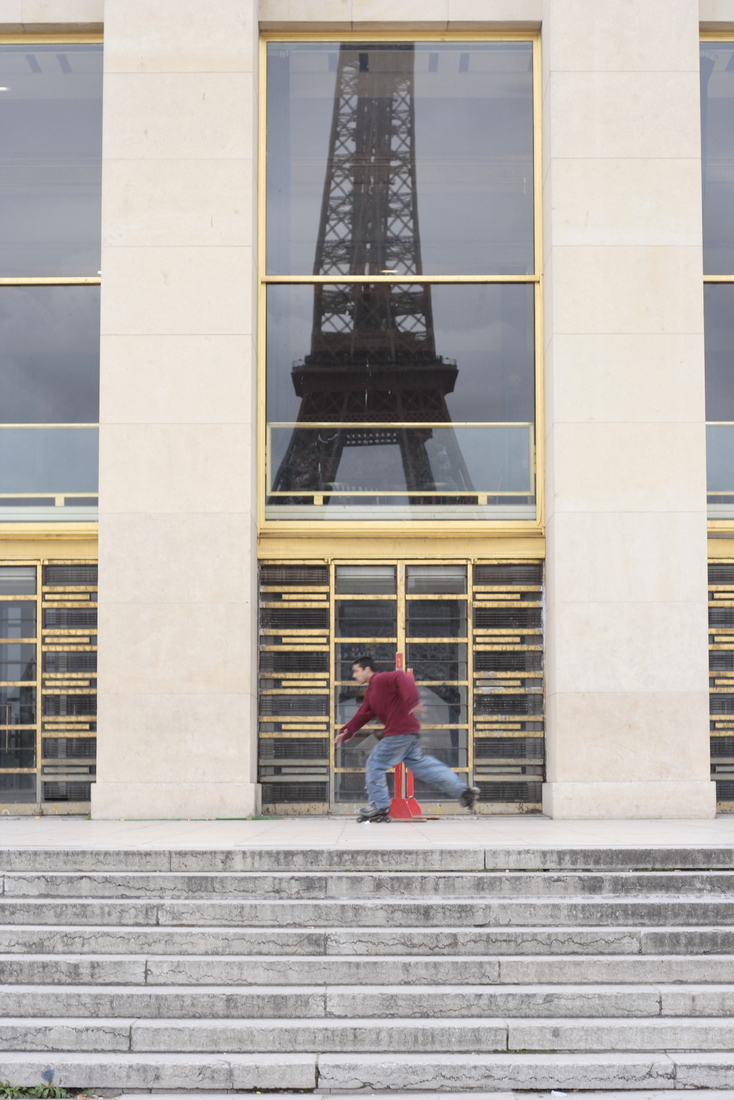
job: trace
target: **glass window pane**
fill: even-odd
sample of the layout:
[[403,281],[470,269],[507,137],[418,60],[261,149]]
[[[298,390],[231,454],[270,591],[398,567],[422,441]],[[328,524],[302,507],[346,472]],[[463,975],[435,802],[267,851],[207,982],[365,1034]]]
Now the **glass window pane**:
[[734,284],[709,284],[704,286],[705,320],[707,451],[707,482],[709,518],[714,519],[734,518]]
[[532,422],[534,415],[534,290],[530,285],[467,285],[365,284],[357,286],[272,285],[268,287],[268,419],[272,422],[308,421],[453,422]]
[[705,320],[706,419],[710,422],[734,421],[734,284],[707,284],[704,288]]
[[336,604],[336,632],[339,637],[367,638],[395,637],[397,632],[397,604],[391,600],[352,600],[338,600]]
[[96,286],[8,286],[0,288],[0,415],[4,424],[95,423],[99,420],[99,360],[100,288]]
[[412,669],[416,681],[446,681],[467,680],[467,644],[440,642],[413,643],[407,644],[406,662],[408,667]]
[[0,595],[32,595],[36,593],[36,566],[0,566]]
[[465,565],[409,565],[406,569],[406,590],[408,594],[455,593],[466,594],[467,570]]
[[36,634],[36,605],[34,601],[20,601],[16,602],[2,601],[0,605],[0,638],[34,638]]
[[396,567],[389,565],[345,566],[336,566],[336,582],[335,591],[340,594],[392,594],[396,592]]
[[702,153],[703,175],[704,241],[704,271],[708,274],[734,274],[734,43],[703,42],[701,46]]
[[0,276],[65,276],[96,275],[100,267],[101,148],[102,132],[102,44],[67,43],[0,45]]
[[31,725],[35,723],[35,687],[7,686],[9,687],[0,687],[0,726]]
[[410,637],[422,638],[441,637],[453,638],[467,636],[467,605],[465,600],[408,600],[406,607],[406,634]]
[[0,803],[35,803],[36,779],[35,774],[22,773],[18,774],[6,773],[0,775]]
[[309,518],[308,505],[322,507],[324,518],[350,518],[347,511],[363,508],[386,510],[386,518],[401,518],[410,506],[423,507],[429,518],[469,518],[466,506],[479,507],[483,518],[534,517],[534,288],[527,285],[369,285],[268,287],[268,515]]
[[34,730],[4,730],[0,735],[0,768],[32,768],[36,766],[36,734]]
[[25,493],[94,493],[98,487],[98,429],[54,428],[0,428],[0,494]]
[[413,43],[271,43],[268,48],[268,121],[267,134],[268,272],[272,274],[525,274],[533,271],[533,163],[532,42],[415,42]]
[[379,672],[395,670],[396,645],[392,643],[371,643],[367,645],[359,642],[347,643],[341,642],[336,645],[336,671],[337,679],[344,681],[352,681],[352,666],[355,660],[359,657],[367,655],[371,656],[375,662],[375,669]]
[[5,644],[0,647],[0,681],[33,681],[36,677],[36,647],[32,644]]

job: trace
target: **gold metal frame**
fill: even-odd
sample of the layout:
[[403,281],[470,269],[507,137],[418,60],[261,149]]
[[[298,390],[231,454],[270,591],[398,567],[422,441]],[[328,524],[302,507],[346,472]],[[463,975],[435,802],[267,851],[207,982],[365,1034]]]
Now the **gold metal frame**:
[[22,45],[68,43],[102,43],[104,37],[102,32],[88,32],[38,33],[21,33],[0,34],[0,45]]
[[[262,31],[260,41],[259,67],[258,218],[258,241],[257,438],[257,515],[262,557],[277,555],[277,539],[284,545],[296,539],[318,539],[330,536],[423,539],[428,535],[442,538],[523,535],[536,539],[544,533],[544,409],[542,251],[541,38],[539,31],[467,32],[393,31]],[[311,523],[307,520],[265,519],[267,422],[266,417],[266,291],[268,285],[334,283],[388,283],[455,284],[526,283],[534,286],[535,330],[535,475],[536,516],[534,520],[335,520]],[[521,41],[533,43],[534,204],[534,274],[526,276],[311,276],[270,276],[266,274],[266,80],[267,46],[269,42],[350,42],[418,41],[423,42]],[[537,550],[528,550],[528,556],[536,556]]]

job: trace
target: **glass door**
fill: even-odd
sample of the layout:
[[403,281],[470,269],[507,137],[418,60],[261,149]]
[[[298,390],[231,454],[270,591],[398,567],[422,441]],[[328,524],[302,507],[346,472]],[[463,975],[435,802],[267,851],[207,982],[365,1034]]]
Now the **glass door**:
[[[481,812],[537,812],[540,808],[543,761],[542,561],[496,563],[385,561],[372,563],[263,563],[261,569],[260,766],[264,813],[353,813],[365,800],[363,767],[381,729],[375,720],[342,747],[334,744],[335,733],[357,711],[365,691],[352,681],[352,664],[359,656],[371,655],[378,671],[394,670],[398,654],[415,677],[426,712],[421,716],[423,748],[481,788]],[[456,813],[456,803],[416,780],[416,795],[427,813]]]

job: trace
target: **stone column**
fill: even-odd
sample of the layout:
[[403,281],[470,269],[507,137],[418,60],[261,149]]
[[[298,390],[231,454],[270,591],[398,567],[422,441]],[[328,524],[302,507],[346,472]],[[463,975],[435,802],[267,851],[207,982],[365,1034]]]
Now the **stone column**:
[[254,170],[257,49],[253,0],[106,0],[100,493],[99,768],[92,803],[94,818],[238,817],[255,809],[255,572],[256,564],[254,398]]
[[709,781],[704,390],[698,46],[698,0],[545,0],[543,18],[546,437],[547,457],[547,543],[548,781],[544,787],[545,812],[558,818],[711,817],[715,808],[714,785]]

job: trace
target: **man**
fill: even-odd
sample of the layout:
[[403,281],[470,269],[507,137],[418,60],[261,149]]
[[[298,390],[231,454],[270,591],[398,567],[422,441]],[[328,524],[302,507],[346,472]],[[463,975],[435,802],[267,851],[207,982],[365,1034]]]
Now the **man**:
[[359,685],[368,684],[362,705],[350,721],[341,727],[336,738],[337,745],[347,741],[372,718],[377,717],[384,724],[383,736],[368,758],[366,765],[366,776],[369,804],[360,811],[358,821],[389,821],[390,798],[386,780],[386,771],[403,762],[414,775],[457,799],[466,809],[473,810],[480,793],[478,788],[469,786],[445,765],[433,757],[424,755],[419,745],[420,723],[415,714],[425,712],[412,676],[402,671],[376,673],[372,657],[362,656],[352,664],[352,677]]

